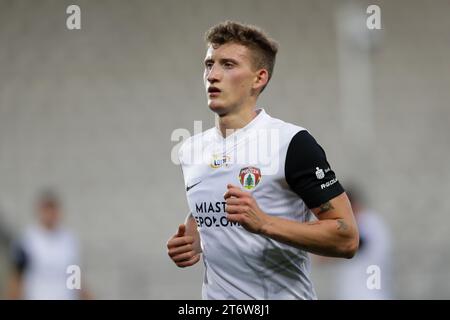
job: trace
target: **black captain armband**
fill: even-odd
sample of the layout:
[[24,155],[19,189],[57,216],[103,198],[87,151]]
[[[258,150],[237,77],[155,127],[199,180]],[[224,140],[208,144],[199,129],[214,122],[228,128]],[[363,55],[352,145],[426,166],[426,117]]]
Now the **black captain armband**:
[[287,150],[285,166],[285,177],[288,184],[293,191],[300,196],[307,206],[311,209],[319,206],[344,192],[343,188],[337,179],[327,160],[325,152],[308,131],[304,130],[297,133],[292,139]]

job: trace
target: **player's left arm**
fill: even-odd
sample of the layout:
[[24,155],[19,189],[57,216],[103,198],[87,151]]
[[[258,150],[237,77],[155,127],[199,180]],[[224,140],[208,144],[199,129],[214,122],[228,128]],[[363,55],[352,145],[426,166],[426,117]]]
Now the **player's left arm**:
[[236,186],[228,185],[228,190],[225,196],[227,204],[228,220],[239,222],[249,231],[261,234],[276,240],[319,255],[351,258],[358,248],[359,238],[357,227],[348,197],[336,177],[327,160],[324,150],[308,132],[304,130],[297,133],[291,140],[286,153],[285,170],[285,177],[290,189],[298,195],[317,217],[317,221],[303,223],[282,218],[264,213],[260,208],[251,193],[242,191]]
[[358,247],[359,237],[357,227],[348,198],[345,192],[328,201],[316,208],[311,209],[319,219],[316,221],[303,223],[278,217],[264,213],[259,207],[251,193],[240,190],[237,186],[232,185],[228,185],[228,190],[225,196],[227,206],[228,220],[240,223],[248,231],[266,236],[281,242],[315,254],[327,256],[351,258],[355,253]]

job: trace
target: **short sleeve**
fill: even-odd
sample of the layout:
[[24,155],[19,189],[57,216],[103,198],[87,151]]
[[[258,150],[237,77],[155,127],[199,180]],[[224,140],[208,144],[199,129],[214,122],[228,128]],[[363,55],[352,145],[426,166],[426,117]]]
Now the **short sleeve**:
[[29,264],[29,259],[27,254],[23,246],[20,242],[14,242],[12,246],[11,255],[11,259],[14,269],[20,274],[22,274],[28,266]]
[[325,152],[307,130],[301,130],[291,140],[287,150],[285,166],[285,177],[288,184],[293,191],[298,194],[309,208],[315,208],[341,194],[344,190],[327,160]]

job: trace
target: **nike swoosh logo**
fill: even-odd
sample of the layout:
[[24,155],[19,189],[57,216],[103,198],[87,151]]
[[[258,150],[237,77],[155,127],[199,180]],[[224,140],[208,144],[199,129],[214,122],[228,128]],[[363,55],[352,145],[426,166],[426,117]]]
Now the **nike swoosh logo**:
[[190,186],[186,186],[186,192],[187,192],[194,187],[201,183],[203,181],[200,181]]

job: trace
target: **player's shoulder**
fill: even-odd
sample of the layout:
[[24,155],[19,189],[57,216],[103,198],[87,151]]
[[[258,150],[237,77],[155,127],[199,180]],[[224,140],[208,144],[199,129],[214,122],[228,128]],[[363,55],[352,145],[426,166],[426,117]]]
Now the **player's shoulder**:
[[25,226],[25,227],[21,234],[21,240],[25,242],[28,241],[32,241],[40,236],[41,232],[39,231],[41,231],[38,225],[34,224],[32,224]]
[[43,237],[42,236],[39,226],[35,224],[31,224],[24,227],[15,241],[14,245],[26,250],[34,245],[32,244],[34,243]]
[[317,154],[322,154],[324,151],[319,143],[310,131],[310,130],[300,125],[289,122],[276,118],[270,117],[270,123],[269,127],[276,129],[280,137],[281,145],[286,151],[289,156],[297,159],[300,155],[304,157],[305,153],[312,155]]
[[201,151],[201,148],[212,140],[215,133],[216,128],[214,127],[209,129],[202,132],[196,134],[185,139],[182,143],[178,152],[179,159],[182,161],[186,154],[192,155],[192,152],[197,151]]
[[291,142],[293,138],[300,134],[301,135],[306,135],[310,136],[309,130],[302,126],[289,122],[283,120],[278,118],[270,117],[269,120],[269,125],[268,127],[272,130],[276,130],[279,134],[281,139],[289,143]]
[[214,133],[215,127],[209,129],[202,132],[196,134],[185,139],[182,144],[181,147],[186,149],[188,148],[192,148],[195,144],[200,142],[204,143],[207,142],[212,139]]

